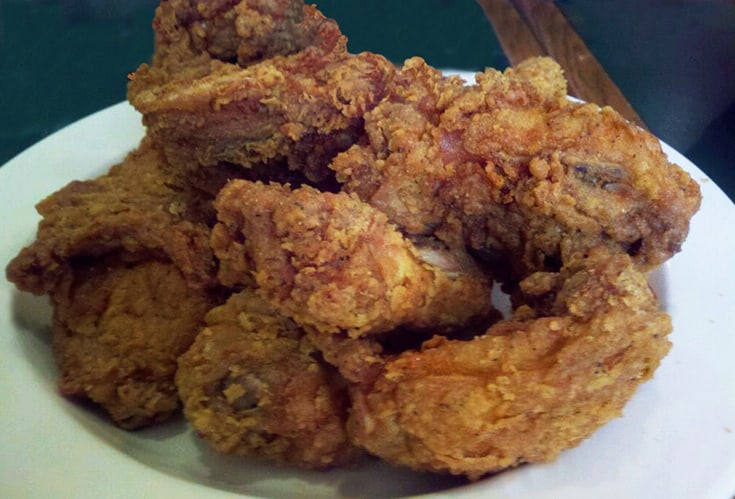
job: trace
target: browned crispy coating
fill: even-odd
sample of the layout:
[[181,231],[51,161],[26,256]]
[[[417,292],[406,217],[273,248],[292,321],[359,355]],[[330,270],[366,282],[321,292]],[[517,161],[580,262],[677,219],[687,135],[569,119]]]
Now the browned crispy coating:
[[224,187],[215,202],[219,223],[213,231],[212,246],[220,261],[220,280],[227,286],[256,282],[260,293],[284,315],[303,325],[328,333],[347,332],[351,337],[390,331],[399,326],[416,329],[461,327],[470,320],[491,314],[491,281],[467,255],[449,252],[437,245],[417,244],[407,239],[391,225],[380,211],[345,193],[324,193],[307,186],[292,190],[285,186],[236,180]]
[[129,95],[132,103],[141,112],[149,134],[162,144],[170,160],[176,164],[192,167],[199,165],[213,166],[222,161],[247,166],[288,159],[290,169],[302,170],[311,181],[318,182],[333,174],[325,166],[333,156],[353,144],[361,135],[361,118],[365,111],[376,104],[385,93],[394,67],[382,57],[372,54],[335,58],[313,50],[306,50],[292,56],[271,59],[243,68],[236,65],[221,65],[209,74],[192,81],[175,81],[155,86],[131,87]]
[[214,309],[206,315],[207,326],[197,337],[192,348],[180,357],[176,381],[187,417],[201,437],[222,453],[258,457],[279,464],[288,464],[317,469],[348,464],[361,454],[348,440],[345,427],[349,402],[344,382],[333,368],[321,360],[319,353],[308,341],[295,323],[280,314],[251,290],[246,290],[232,296],[225,305]]
[[204,314],[217,303],[214,296],[204,289],[191,287],[179,269],[172,263],[158,260],[130,261],[115,256],[78,264],[66,272],[51,294],[54,306],[53,335],[54,352],[59,370],[59,390],[64,395],[86,398],[101,406],[121,428],[134,429],[167,419],[180,405],[173,377],[178,356],[190,346],[203,322]]
[[618,416],[640,383],[650,378],[670,346],[667,336],[671,328],[669,316],[661,312],[643,274],[635,270],[628,257],[601,252],[584,259],[571,259],[560,273],[534,273],[521,286],[531,302],[550,304],[536,307],[520,306],[511,319],[502,321],[471,341],[453,341],[439,336],[425,343],[419,350],[409,350],[395,357],[386,357],[377,378],[352,385],[353,405],[348,429],[354,442],[387,461],[418,469],[459,474],[473,478],[519,464],[552,460],[563,450],[574,446],[610,419]]
[[559,270],[561,246],[571,241],[581,249],[604,244],[614,252],[628,253],[644,270],[655,267],[679,251],[688,231],[689,220],[700,204],[699,186],[681,169],[667,160],[656,137],[624,120],[614,110],[567,100],[566,84],[559,66],[549,58],[536,58],[501,73],[491,69],[477,75],[477,84],[461,87],[415,58],[406,62],[392,94],[364,116],[369,143],[359,144],[337,156],[331,165],[345,189],[377,207],[409,234],[434,234],[453,245],[464,244],[508,279],[518,279],[535,270]]
[[150,141],[144,141],[138,149],[104,175],[94,180],[72,182],[37,205],[41,216],[35,241],[16,256],[7,267],[7,277],[21,289],[51,296],[54,306],[53,335],[54,349],[60,373],[59,387],[63,394],[87,398],[103,407],[119,426],[132,429],[166,419],[179,405],[173,382],[177,356],[191,344],[206,311],[218,303],[215,291],[215,262],[208,243],[210,231],[202,219],[211,217],[211,196],[181,184],[181,180],[162,172],[163,155]]
[[[147,135],[140,147],[99,179],[73,182],[37,205],[42,217],[35,240],[6,267],[7,277],[21,289],[51,296],[54,306],[53,337],[62,394],[87,398],[103,407],[118,425],[131,429],[166,419],[182,400],[191,425],[220,452],[265,458],[275,463],[320,469],[352,462],[362,448],[394,464],[473,478],[522,463],[551,460],[619,413],[638,385],[650,377],[669,347],[670,318],[660,310],[643,274],[679,252],[700,201],[699,187],[684,171],[668,162],[657,140],[610,109],[568,100],[561,68],[549,58],[533,59],[503,72],[487,69],[468,86],[413,57],[399,69],[375,53],[350,54],[337,24],[300,0],[162,0],[153,23],[157,42],[153,59],[130,76],[128,99],[142,113]],[[492,277],[498,277],[513,294],[513,316],[499,322],[491,303]],[[223,285],[232,298],[219,307]]]
[[[348,55],[345,47],[346,41],[334,21],[326,19],[315,7],[292,1],[244,2],[196,2],[196,10],[185,2],[165,2],[157,11],[156,23],[158,42],[152,65],[144,65],[131,76],[128,95],[131,102],[142,114],[150,135],[162,143],[168,157],[179,167],[213,166],[225,161],[247,167],[286,160],[292,170],[303,171],[311,182],[321,182],[334,176],[325,166],[334,155],[353,144],[361,134],[361,114],[380,100],[394,71],[393,64],[374,54]],[[233,28],[217,30],[219,25]],[[209,42],[217,38],[216,48]]]
[[243,65],[255,58],[267,58],[274,55],[294,52],[308,45],[310,33],[298,24],[304,19],[304,7],[300,1],[284,0],[263,2],[253,1],[207,1],[172,0],[161,2],[154,23],[159,51],[181,38],[186,37],[192,52],[207,53],[217,60],[236,61]]
[[151,256],[172,261],[191,282],[202,285],[212,282],[215,269],[212,254],[208,244],[209,228],[199,219],[207,217],[203,195],[176,186],[177,179],[161,173],[160,164],[164,159],[156,147],[146,140],[139,149],[129,154],[123,163],[115,166],[106,174],[94,180],[74,181],[42,201],[36,206],[43,219],[39,222],[35,242],[20,251],[6,269],[8,279],[24,290],[39,294],[46,294],[57,286],[59,280],[76,258],[92,258],[115,252]]
[[304,4],[298,0],[163,0],[157,9],[153,24],[155,36],[155,51],[150,65],[143,65],[135,75],[135,79],[144,78],[147,84],[175,79],[195,78],[206,73],[219,62],[234,63],[244,66],[266,59],[293,54],[312,46],[326,52],[343,51],[346,41],[335,22],[327,19],[313,6]]

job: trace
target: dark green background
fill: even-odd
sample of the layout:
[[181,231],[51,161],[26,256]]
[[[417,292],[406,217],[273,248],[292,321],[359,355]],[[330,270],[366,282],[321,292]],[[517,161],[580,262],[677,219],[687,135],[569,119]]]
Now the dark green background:
[[[689,157],[735,199],[735,2],[728,0],[566,0],[557,3],[654,133]],[[125,99],[126,75],[149,58],[152,48],[151,22],[156,0],[0,0],[0,165],[45,136],[88,114]],[[473,0],[377,0],[369,1],[325,0],[317,3],[326,14],[338,20],[353,52],[367,50],[383,53],[396,63],[417,54],[436,67],[478,70],[488,66],[504,68],[508,63],[480,7]]]

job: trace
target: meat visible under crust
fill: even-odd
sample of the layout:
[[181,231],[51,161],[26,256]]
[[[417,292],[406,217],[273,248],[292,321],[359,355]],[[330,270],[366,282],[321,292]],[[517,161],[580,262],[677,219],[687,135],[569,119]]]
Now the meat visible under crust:
[[288,187],[234,180],[222,189],[215,202],[220,223],[214,229],[212,239],[213,248],[220,261],[220,280],[227,286],[256,282],[260,293],[281,313],[301,324],[329,334],[343,332],[355,336],[385,332],[400,326],[416,329],[461,327],[472,320],[493,312],[490,295],[492,282],[468,256],[408,240],[389,223],[381,212],[345,193],[323,193],[307,186],[291,191]]
[[294,322],[278,314],[276,310],[249,289],[232,296],[226,304],[211,311],[207,316],[207,326],[197,337],[192,348],[180,357],[176,380],[186,416],[200,435],[221,453],[257,457],[279,464],[293,464],[303,468],[324,468],[348,464],[361,454],[348,440],[345,427],[349,403],[344,382],[333,368],[321,360],[320,354],[308,341]]

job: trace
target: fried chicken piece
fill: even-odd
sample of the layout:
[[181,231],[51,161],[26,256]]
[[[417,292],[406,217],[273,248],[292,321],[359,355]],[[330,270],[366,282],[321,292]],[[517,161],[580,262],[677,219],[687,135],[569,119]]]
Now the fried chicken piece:
[[313,184],[331,180],[334,173],[325,166],[333,156],[355,143],[362,135],[362,114],[377,103],[386,92],[395,69],[385,58],[369,53],[354,56],[347,53],[345,38],[334,21],[326,19],[314,6],[306,6],[300,1],[279,0],[270,2],[197,2],[195,7],[180,1],[164,2],[158,10],[155,24],[158,42],[152,66],[143,65],[131,77],[128,92],[129,100],[143,115],[149,134],[162,144],[170,161],[179,168],[211,167],[223,162],[249,167],[286,161],[291,169],[301,171]]
[[151,64],[143,64],[133,77],[132,87],[141,84],[161,84],[167,81],[192,79],[206,75],[221,62],[244,66],[274,57],[294,54],[312,46],[324,52],[343,52],[346,41],[335,22],[327,19],[313,6],[304,4],[301,0],[270,0],[266,2],[259,0],[163,0],[157,9],[153,24],[155,36],[155,48]]
[[375,378],[351,385],[353,404],[348,429],[355,443],[389,462],[421,470],[464,475],[472,479],[516,465],[553,460],[562,450],[575,446],[610,419],[618,416],[640,383],[650,378],[670,346],[667,336],[671,328],[670,318],[660,310],[643,274],[636,271],[627,255],[609,255],[605,251],[568,261],[560,273],[536,273],[521,284],[531,303],[545,303],[549,306],[520,306],[511,319],[501,321],[472,341],[455,341],[439,336],[425,343],[421,348],[383,359],[382,372]]
[[157,260],[129,261],[116,255],[87,262],[79,262],[66,271],[51,295],[54,306],[53,333],[54,352],[60,373],[59,390],[63,395],[89,399],[103,408],[117,425],[125,429],[135,429],[168,419],[180,406],[173,378],[176,369],[178,356],[188,349],[202,325],[205,313],[217,304],[216,296],[205,289],[191,287],[179,269],[173,263]]
[[51,296],[54,305],[53,342],[60,373],[59,387],[63,394],[87,398],[102,406],[120,427],[129,429],[164,420],[179,406],[173,380],[177,356],[191,344],[206,311],[217,304],[215,261],[209,245],[210,230],[204,221],[212,211],[210,196],[180,184],[180,179],[164,174],[160,166],[165,160],[154,144],[146,140],[121,163],[97,179],[72,182],[37,205],[41,217],[35,241],[16,256],[6,268],[8,278],[23,290]]
[[207,75],[192,81],[175,81],[156,86],[147,86],[140,90],[130,87],[129,100],[142,114],[150,136],[162,144],[169,160],[175,165],[188,168],[216,165],[221,162],[235,163],[246,167],[286,159],[291,169],[302,171],[311,181],[318,182],[334,175],[326,166],[333,157],[356,142],[361,135],[362,114],[377,103],[385,93],[394,67],[382,57],[369,54],[334,59],[314,50],[306,50],[293,56],[269,59],[244,68],[234,65],[221,65]]
[[220,223],[213,229],[212,246],[220,262],[220,281],[227,286],[257,282],[258,292],[282,314],[301,324],[329,334],[345,332],[352,337],[389,331],[399,326],[416,329],[461,327],[470,320],[491,314],[491,281],[467,255],[460,252],[449,252],[441,246],[409,241],[388,222],[383,214],[352,196],[342,193],[324,193],[307,186],[292,191],[286,186],[232,180],[220,193],[214,203]]
[[294,322],[278,314],[276,310],[249,289],[232,296],[225,305],[214,309],[206,315],[207,327],[199,334],[190,350],[180,357],[176,380],[186,416],[200,435],[219,452],[260,458],[279,464],[290,464],[305,468],[319,469],[348,464],[361,454],[348,440],[345,427],[349,402],[345,383],[334,369],[320,359],[319,353],[308,341]]
[[364,116],[369,143],[359,143],[335,158],[331,166],[346,189],[385,212],[390,220],[410,234],[435,234],[451,246],[462,245],[492,264],[496,272],[507,280],[517,280],[536,270],[559,270],[562,243],[572,241],[581,249],[604,244],[614,252],[628,253],[643,270],[655,267],[679,251],[688,231],[689,221],[698,208],[701,198],[698,185],[680,168],[667,160],[656,137],[624,120],[615,110],[570,101],[566,97],[566,84],[559,66],[549,58],[536,58],[501,73],[491,69],[477,75],[477,84],[459,88],[455,80],[445,79],[419,59],[408,60],[394,82],[393,93]]
[[94,180],[72,182],[39,203],[36,208],[43,218],[39,223],[35,241],[24,249],[11,261],[6,270],[8,279],[21,289],[36,294],[45,294],[53,290],[75,259],[96,257],[111,253],[122,251],[128,254],[147,255],[172,261],[193,284],[212,285],[215,270],[213,256],[209,246],[209,229],[203,220],[208,218],[204,205],[212,202],[203,195],[176,185],[177,180],[161,172],[160,166],[164,159],[158,149],[150,141],[144,141],[140,148],[132,153],[120,164],[115,166],[106,174]]

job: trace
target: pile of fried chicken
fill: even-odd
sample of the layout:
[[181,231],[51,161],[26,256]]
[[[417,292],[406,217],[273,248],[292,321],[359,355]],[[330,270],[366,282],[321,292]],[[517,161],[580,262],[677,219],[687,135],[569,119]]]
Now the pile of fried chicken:
[[[576,445],[621,411],[640,383],[650,378],[670,347],[671,322],[648,285],[647,274],[680,250],[701,199],[697,183],[664,156],[659,141],[609,108],[568,100],[562,69],[549,58],[532,59],[501,72],[489,68],[467,84],[412,57],[399,67],[374,53],[350,54],[337,24],[300,0],[161,0],[154,21],[156,45],[152,60],[129,77],[129,101],[141,114],[147,133],[138,148],[98,179],[72,182],[36,205],[41,217],[35,240],[9,264],[6,276],[22,290],[50,297],[54,305],[53,342],[61,394],[95,401],[122,428],[133,429],[164,421],[181,408],[197,433],[217,450],[310,469],[347,465],[367,453],[401,466],[477,478],[518,464],[546,461]],[[493,285],[509,293],[513,310],[504,317],[492,304]]]

